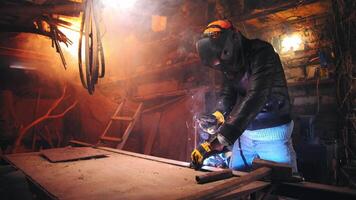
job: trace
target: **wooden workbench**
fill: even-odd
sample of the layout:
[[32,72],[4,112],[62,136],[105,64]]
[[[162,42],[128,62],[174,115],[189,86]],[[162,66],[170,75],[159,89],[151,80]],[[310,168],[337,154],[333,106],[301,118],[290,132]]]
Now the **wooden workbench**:
[[[51,198],[60,199],[147,199],[176,199],[191,195],[215,186],[226,180],[200,185],[195,182],[195,176],[207,172],[196,171],[187,167],[183,167],[185,162],[176,161],[137,154],[124,151],[107,148],[96,149],[108,156],[103,158],[92,159],[53,163],[50,162],[38,153],[34,153],[14,154],[5,156],[5,159],[14,166],[25,173],[28,178],[43,190],[46,191]],[[257,181],[226,195],[241,194],[242,191],[252,192],[262,188],[267,187],[269,183]]]

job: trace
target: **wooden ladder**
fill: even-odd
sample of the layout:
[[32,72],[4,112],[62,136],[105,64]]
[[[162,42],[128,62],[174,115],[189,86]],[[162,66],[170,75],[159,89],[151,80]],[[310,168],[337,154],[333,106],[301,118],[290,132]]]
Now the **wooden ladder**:
[[[123,149],[124,146],[135,124],[141,113],[143,103],[139,103],[139,104],[132,117],[124,116],[118,116],[121,111],[123,110],[124,106],[126,100],[123,100],[119,105],[108,123],[104,131],[100,137],[97,145],[99,146],[104,143],[103,142],[103,141],[107,141],[117,143],[116,149]],[[113,121],[125,121],[129,122],[124,133],[121,138],[110,136],[107,135],[108,131],[112,125]]]

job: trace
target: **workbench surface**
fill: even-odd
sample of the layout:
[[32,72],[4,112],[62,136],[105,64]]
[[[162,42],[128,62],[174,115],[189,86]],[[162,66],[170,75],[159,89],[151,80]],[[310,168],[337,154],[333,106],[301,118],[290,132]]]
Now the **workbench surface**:
[[[38,153],[11,154],[5,157],[8,161],[26,174],[30,179],[55,198],[62,199],[163,199],[176,199],[191,195],[215,186],[226,181],[224,180],[200,185],[196,183],[195,176],[207,172],[196,171],[192,169],[149,159],[142,158],[126,154],[97,149],[100,152],[108,156],[106,157],[93,159],[64,162],[52,163]],[[260,187],[268,186],[262,182],[256,182],[255,184],[261,183]]]

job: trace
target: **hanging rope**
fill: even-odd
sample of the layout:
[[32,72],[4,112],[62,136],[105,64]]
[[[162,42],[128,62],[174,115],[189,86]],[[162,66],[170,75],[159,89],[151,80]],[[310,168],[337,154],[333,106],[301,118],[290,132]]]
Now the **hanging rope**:
[[[95,89],[95,84],[97,84],[99,78],[103,78],[105,74],[105,66],[104,53],[101,40],[101,37],[98,20],[98,12],[97,7],[92,0],[86,0],[85,5],[85,9],[82,16],[81,22],[79,42],[78,53],[78,61],[80,78],[83,86],[85,88],[88,90],[89,94],[93,94]],[[84,55],[85,60],[84,65],[85,70],[83,70],[83,60],[82,56],[83,52],[83,47],[82,41],[84,35]]]

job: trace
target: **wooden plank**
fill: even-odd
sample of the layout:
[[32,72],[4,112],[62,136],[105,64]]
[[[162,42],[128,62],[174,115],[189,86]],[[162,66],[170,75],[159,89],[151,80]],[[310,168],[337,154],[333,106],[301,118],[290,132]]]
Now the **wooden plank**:
[[257,158],[255,158],[252,163],[252,167],[255,169],[257,169],[263,167],[268,167],[272,169],[271,178],[273,180],[289,180],[292,176],[292,167],[288,164],[283,163],[279,163],[271,161],[264,160]]
[[135,120],[131,117],[121,116],[119,117],[113,117],[110,119],[115,120],[119,120],[127,121],[131,121]]
[[244,176],[235,178],[229,179],[225,182],[215,186],[214,188],[210,188],[203,191],[200,191],[193,194],[189,194],[185,197],[180,199],[189,200],[194,200],[205,199],[203,200],[209,199],[213,199],[220,196],[232,191],[244,185],[246,185],[265,177],[271,174],[272,170],[271,168],[263,167],[260,168],[256,170],[255,170]]
[[67,147],[63,148],[58,148],[42,150],[41,149],[40,154],[47,158],[49,161],[54,162],[72,161],[75,160],[93,158],[104,157],[105,155],[103,152],[93,148],[89,147]]
[[[194,187],[198,184],[189,185],[192,180],[195,184],[194,176],[205,173],[188,169],[189,163],[185,162],[145,155],[106,147],[97,147],[110,157],[115,157],[115,159],[111,158],[105,158],[97,160],[94,159],[63,163],[50,163],[40,157],[38,152],[13,154],[4,156],[4,158],[15,167],[23,171],[28,177],[34,183],[54,198],[58,197],[57,193],[53,193],[48,187],[43,187],[49,184],[54,184],[54,187],[59,187],[63,182],[64,186],[59,190],[64,190],[68,188],[69,192],[78,193],[70,187],[84,190],[88,189],[82,184],[91,184],[95,186],[101,185],[103,187],[109,186],[106,192],[104,188],[99,188],[95,195],[91,198],[87,196],[79,197],[76,199],[84,199],[84,197],[88,197],[88,199],[104,199],[98,197],[98,193],[103,193],[101,197],[105,196],[107,192],[113,195],[111,199],[122,199],[126,197],[122,189],[113,188],[110,184],[114,185],[123,181],[118,174],[118,168],[122,169],[122,173],[127,173],[133,167],[140,171],[140,177],[144,182],[148,181],[143,173],[147,168],[154,167],[156,162],[160,166],[164,166],[169,169],[174,168],[178,171],[170,171],[174,176],[167,180],[184,179],[188,177],[189,182],[182,182],[187,184],[187,190],[186,195],[191,192],[190,186]],[[352,196],[356,196],[356,190],[347,188],[308,182],[300,183],[282,183],[282,185],[288,185],[294,188],[303,188],[315,190],[315,194],[325,194],[328,192],[335,194],[340,194]],[[254,187],[258,189],[256,185],[262,185],[267,183],[260,181],[256,181],[248,185],[242,187],[221,197],[233,195],[235,191],[237,196],[244,195],[243,191],[249,191],[244,187]],[[67,176],[69,172],[75,170],[77,173],[79,169],[84,174],[72,174],[67,186],[65,179],[59,176]],[[124,183],[130,185],[132,190],[137,191],[140,189],[145,193],[145,189],[140,187],[135,187],[130,180]],[[104,176],[108,176],[109,180],[105,181],[101,178],[94,181],[99,174],[104,170]],[[221,170],[220,168],[208,167],[204,166],[203,170],[214,171]],[[249,173],[244,172],[233,171],[234,175],[239,176],[243,176]],[[79,145],[92,145],[79,141],[72,142]],[[160,184],[167,184],[172,187],[172,181],[165,182],[161,180]],[[154,172],[158,177],[160,171],[166,169],[158,169]],[[217,186],[209,183],[205,189]],[[149,161],[147,165],[142,161],[135,162],[135,160],[145,160]],[[160,187],[158,190],[156,185],[152,190],[157,189],[158,192],[165,189]],[[55,171],[55,176],[47,171]],[[132,157],[134,161],[129,160],[125,157]],[[235,195],[230,197],[225,199],[237,198]],[[111,190],[116,190],[115,194],[109,192]],[[89,178],[89,183],[86,182],[87,175]],[[89,195],[93,194],[93,191],[89,190]],[[184,171],[183,176],[180,172],[180,169]],[[109,176],[110,170],[114,177]],[[82,168],[83,166],[89,167],[92,169]],[[182,188],[175,188],[181,191]],[[142,184],[139,180],[137,184]],[[124,159],[118,159],[124,156]],[[157,199],[163,199],[157,196]],[[154,199],[153,198],[144,198],[146,199]],[[114,159],[109,161],[106,159]]]
[[141,158],[149,160],[154,161],[160,162],[173,165],[184,167],[190,167],[190,163],[186,162],[169,159],[163,158],[147,155],[131,152],[126,151],[118,149],[115,149],[107,147],[97,147],[98,149],[105,150],[109,152],[111,152],[126,155],[138,158]]
[[[68,162],[51,163],[44,159],[37,153],[17,155],[18,154],[6,155],[6,159],[23,171],[27,176],[50,194],[60,199],[65,199],[69,200],[74,199],[175,199],[184,197],[184,195],[204,190],[208,188],[213,187],[224,182],[225,180],[215,182],[203,185],[196,184],[195,179],[195,175],[206,173],[183,167],[168,164],[116,153],[109,153],[108,157],[100,159],[93,159]],[[109,152],[107,151],[96,149],[105,153]]]
[[[135,157],[149,160],[178,166],[185,167],[190,167],[190,163],[189,162],[179,161],[171,159],[164,158],[148,155],[141,154],[112,148],[108,147],[102,147],[79,141],[73,140],[69,142],[76,145],[91,147],[110,152],[115,153],[122,154]],[[204,166],[203,165],[202,170],[211,171],[219,171],[224,169],[213,167],[208,166]],[[234,176],[243,176],[248,174],[248,172],[236,171],[235,169],[233,172]]]
[[95,148],[95,145],[80,141],[76,140],[70,140],[69,143],[71,146],[83,146]]
[[198,176],[196,176],[196,180],[198,184],[204,184],[215,181],[229,178],[233,177],[233,174],[231,169],[226,169],[219,171],[211,172]]
[[[294,82],[287,83],[288,87],[293,87],[300,86],[304,87],[308,85],[316,85],[317,81],[318,80],[310,80],[306,81],[302,81]],[[325,80],[320,80],[319,84],[334,84],[335,82],[334,80],[330,79],[323,79]]]
[[120,142],[123,140],[120,138],[113,137],[107,136],[103,136],[99,139],[106,141],[115,142]]
[[[122,154],[135,157],[153,161],[164,163],[177,166],[190,168],[190,163],[188,162],[181,161],[170,159],[147,155],[131,152],[118,149],[115,149],[107,147],[96,147],[99,149],[115,153]],[[201,169],[205,171],[220,171],[224,169],[220,168],[219,168],[207,166],[203,166]],[[249,174],[246,172],[237,171],[233,171],[234,176],[241,176]]]
[[216,200],[226,200],[237,199],[240,197],[248,195],[261,190],[271,185],[271,183],[269,182],[256,181],[241,187],[236,190],[233,191],[221,196],[221,197],[216,198]]

